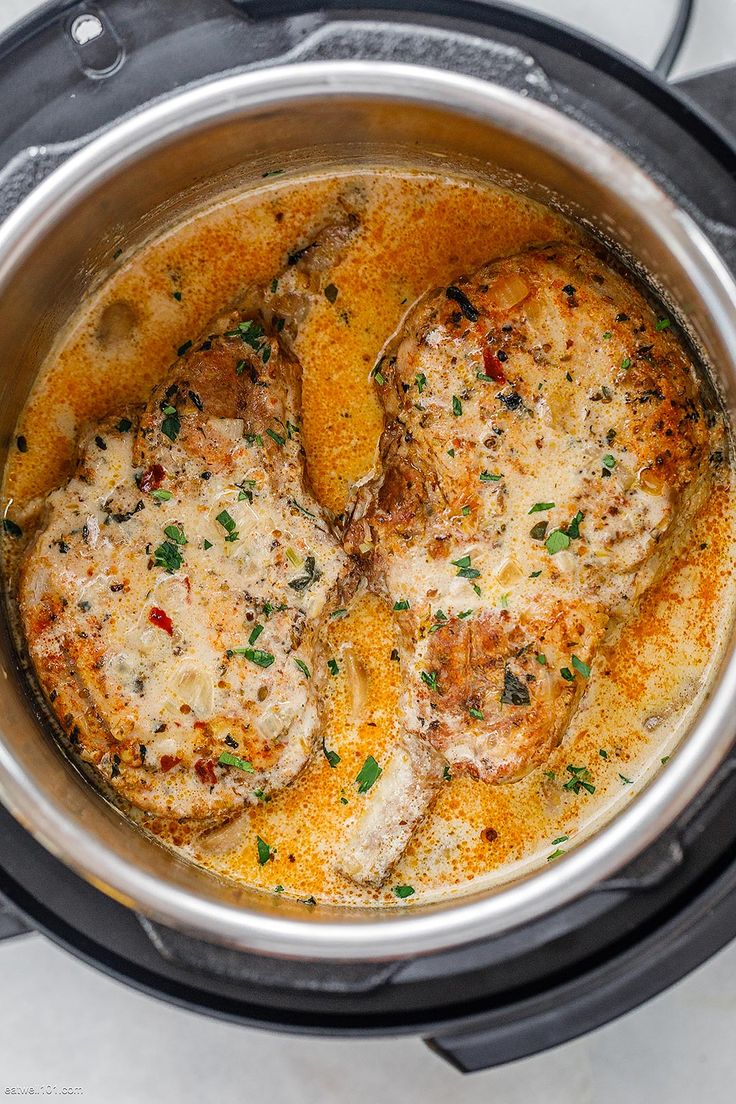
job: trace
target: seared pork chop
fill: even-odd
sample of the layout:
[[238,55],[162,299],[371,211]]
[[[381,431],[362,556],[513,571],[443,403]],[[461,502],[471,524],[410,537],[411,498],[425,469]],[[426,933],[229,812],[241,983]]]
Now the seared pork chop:
[[[678,532],[686,527],[707,487],[709,432],[693,368],[666,320],[658,317],[637,290],[588,250],[560,243],[495,262],[451,286],[433,291],[410,312],[394,345],[374,371],[387,413],[378,469],[360,490],[345,547],[362,554],[371,585],[388,600],[397,624],[406,683],[400,709],[404,740],[424,740],[442,755],[452,769],[492,783],[515,781],[544,761],[560,740],[583,693],[601,643],[663,569]],[[343,870],[358,880],[380,884],[401,848],[399,837],[376,842],[384,861],[363,845],[396,797],[386,771],[346,848]],[[434,786],[425,784],[425,810]],[[421,813],[413,801],[413,824]]]
[[349,574],[349,562],[324,520],[307,484],[299,437],[300,369],[256,316],[238,313],[213,326],[216,332],[178,360],[170,376],[153,393],[144,411],[93,429],[82,445],[78,470],[69,483],[49,496],[45,521],[26,559],[20,582],[20,609],[33,664],[54,712],[79,754],[133,805],[160,815],[201,819],[222,818],[288,784],[305,765],[317,736],[320,687],[327,670],[319,652],[320,628]]

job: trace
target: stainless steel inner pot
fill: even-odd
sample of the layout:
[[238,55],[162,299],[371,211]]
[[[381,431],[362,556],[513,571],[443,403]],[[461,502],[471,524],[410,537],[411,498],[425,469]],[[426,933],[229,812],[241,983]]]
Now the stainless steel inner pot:
[[[7,450],[16,419],[45,355],[82,296],[101,281],[117,243],[131,248],[227,187],[255,185],[265,170],[390,162],[481,174],[565,211],[655,276],[659,293],[686,321],[708,364],[733,422],[736,399],[736,285],[712,245],[687,214],[621,152],[553,109],[489,83],[430,68],[379,62],[311,62],[259,70],[209,82],[157,103],[101,134],[36,188],[0,229],[0,331],[4,335],[0,374],[0,439]],[[557,863],[505,886],[444,903],[386,912],[303,905],[229,885],[190,865],[147,838],[98,795],[42,728],[6,625],[1,637],[0,728],[0,797],[21,823],[50,851],[100,889],[147,916],[210,941],[257,952],[314,959],[372,959],[410,956],[480,939],[525,922],[580,895],[632,859],[671,824],[714,772],[733,740],[736,673],[733,638],[714,677],[711,693],[686,738],[663,770],[618,817]]]

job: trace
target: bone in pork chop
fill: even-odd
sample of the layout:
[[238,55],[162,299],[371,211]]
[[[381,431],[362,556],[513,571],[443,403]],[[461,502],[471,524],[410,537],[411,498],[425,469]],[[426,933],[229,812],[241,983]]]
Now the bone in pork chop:
[[[679,532],[685,529],[708,486],[708,428],[692,366],[669,326],[631,285],[588,250],[560,243],[503,259],[428,295],[410,312],[395,343],[374,372],[386,410],[379,469],[361,488],[345,547],[362,552],[371,585],[388,600],[397,623],[405,681],[400,710],[403,742],[424,741],[444,757],[451,769],[493,783],[516,781],[544,760],[560,741],[583,692],[601,643],[663,569]],[[419,796],[415,779],[410,819],[382,837],[373,830],[396,803],[395,785],[385,771],[344,849],[342,869],[356,880],[380,885],[437,788],[434,764]]]
[[80,755],[134,806],[162,815],[201,819],[222,818],[288,784],[306,764],[317,735],[321,682],[327,668],[319,653],[320,626],[332,607],[343,603],[340,587],[349,575],[349,562],[322,518],[307,484],[299,438],[300,378],[298,366],[252,313],[237,313],[215,325],[216,332],[176,362],[172,375],[154,391],[144,412],[96,428],[82,444],[80,464],[72,480],[49,497],[45,522],[29,553],[21,577],[20,608],[32,660],[52,708]]

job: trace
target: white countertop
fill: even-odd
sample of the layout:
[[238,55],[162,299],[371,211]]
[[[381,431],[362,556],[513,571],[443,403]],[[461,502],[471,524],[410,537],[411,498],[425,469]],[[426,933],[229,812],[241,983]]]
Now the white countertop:
[[[25,1086],[80,1087],[90,1104],[199,1104],[203,1101],[265,1101],[272,1104],[391,1104],[402,1101],[442,1104],[454,1099],[463,1104],[572,1104],[733,1104],[736,1091],[736,944],[732,945],[670,991],[613,1024],[559,1048],[506,1067],[463,1078],[416,1040],[345,1041],[291,1037],[246,1029],[188,1013],[139,994],[81,964],[37,935],[0,944],[0,1095]],[[653,62],[666,36],[675,0],[537,0],[524,5],[565,20],[619,47],[647,65]],[[736,0],[699,0],[693,25],[676,71],[682,75],[736,59]],[[38,5],[34,0],[0,0],[0,30]]]

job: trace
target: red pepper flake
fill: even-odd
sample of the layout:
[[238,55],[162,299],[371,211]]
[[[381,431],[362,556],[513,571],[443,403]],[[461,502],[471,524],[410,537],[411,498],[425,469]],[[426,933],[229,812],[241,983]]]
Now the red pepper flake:
[[506,379],[501,362],[488,346],[483,346],[483,357],[484,371],[486,375],[496,382],[505,383]]
[[165,611],[157,607],[152,607],[149,613],[149,621],[157,627],[162,629],[171,636],[173,635],[173,623]]
[[141,491],[146,492],[150,492],[159,488],[166,477],[166,472],[161,464],[156,463],[149,468],[139,477],[138,484]]
[[201,781],[206,784],[214,784],[218,781],[215,773],[213,760],[208,760],[198,759],[194,764],[194,768]]
[[181,758],[176,756],[164,755],[160,759],[160,769],[164,772],[168,771],[181,762]]
[[187,594],[190,595],[191,593],[191,584],[190,580],[188,576],[187,575],[184,579],[184,583],[187,591]]

